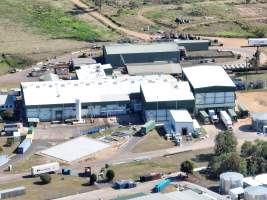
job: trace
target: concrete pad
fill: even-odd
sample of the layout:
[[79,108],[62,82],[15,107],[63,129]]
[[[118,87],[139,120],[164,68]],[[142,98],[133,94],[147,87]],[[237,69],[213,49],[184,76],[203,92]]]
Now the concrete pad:
[[98,141],[94,139],[91,139],[87,137],[79,137],[74,139],[55,146],[47,149],[41,152],[43,154],[62,160],[68,162],[72,162],[76,160],[78,160],[84,157],[97,152],[106,148],[110,146],[109,145]]

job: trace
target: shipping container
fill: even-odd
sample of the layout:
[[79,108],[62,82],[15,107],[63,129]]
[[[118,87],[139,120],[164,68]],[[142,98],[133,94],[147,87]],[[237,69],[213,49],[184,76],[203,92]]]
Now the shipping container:
[[238,117],[236,113],[233,109],[229,109],[227,110],[229,115],[233,121],[237,121],[238,119]]
[[1,190],[0,193],[0,199],[3,199],[14,198],[18,196],[24,195],[26,192],[26,188],[24,187],[16,187],[16,188]]
[[22,143],[18,146],[17,151],[18,154],[24,154],[30,147],[32,143],[31,139],[26,139],[28,138],[24,139]]
[[248,44],[251,46],[267,46],[267,38],[250,38],[252,39],[248,39]]
[[249,116],[249,112],[247,108],[244,104],[239,103],[238,106],[239,110],[239,114],[241,118],[245,118]]
[[123,180],[115,182],[114,188],[117,189],[127,189],[136,187],[136,183],[131,179],[127,180]]
[[161,174],[159,173],[152,173],[147,175],[141,176],[140,177],[140,182],[144,182],[156,180],[161,179]]
[[52,162],[54,163],[49,163],[41,165],[31,167],[31,175],[34,176],[46,173],[57,172],[60,168],[59,163],[57,162]]
[[155,125],[155,121],[151,120],[147,122],[141,127],[141,133],[145,135],[146,134],[155,128],[156,124]]
[[210,123],[209,116],[206,112],[207,111],[201,110],[203,111],[199,111],[199,116],[201,120],[204,124],[209,124]]
[[171,183],[171,180],[169,179],[165,179],[156,184],[154,188],[153,187],[153,192],[157,193],[160,192],[165,188]]

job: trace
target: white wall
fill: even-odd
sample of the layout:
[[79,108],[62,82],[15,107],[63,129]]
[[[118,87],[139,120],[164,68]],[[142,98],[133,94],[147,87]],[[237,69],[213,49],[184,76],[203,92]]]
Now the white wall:
[[227,103],[227,104],[231,103],[235,103],[235,93],[233,92],[216,92],[214,93],[197,93],[195,97],[196,99],[196,105],[214,104],[223,104]]

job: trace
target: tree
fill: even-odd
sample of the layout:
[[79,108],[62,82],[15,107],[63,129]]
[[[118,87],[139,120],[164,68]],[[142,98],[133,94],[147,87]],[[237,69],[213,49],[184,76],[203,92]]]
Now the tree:
[[113,170],[109,169],[108,171],[107,169],[106,177],[108,181],[112,181],[113,180],[115,176],[115,172]]
[[220,133],[216,136],[215,143],[215,155],[219,156],[219,155],[227,153],[236,152],[237,141],[235,137],[232,133],[228,132],[222,132],[224,133]]
[[188,160],[187,160],[183,162],[182,161],[180,168],[181,171],[187,174],[191,174],[193,172],[194,166],[193,162],[192,162]]
[[241,156],[246,157],[250,156],[252,153],[251,151],[253,146],[252,142],[248,141],[245,141],[241,147]]
[[227,153],[219,155],[220,156],[215,156],[209,164],[208,167],[213,177],[218,178],[221,173],[229,171],[233,171],[241,173],[245,175],[246,175],[247,171],[247,165],[246,160],[238,155],[238,153],[234,152],[230,152],[232,153]]
[[3,153],[3,149],[4,148],[0,147],[0,154]]
[[45,174],[41,174],[40,177],[41,180],[43,184],[49,184],[50,183],[52,179],[50,174],[46,173]]
[[95,185],[93,184],[97,181],[97,177],[96,174],[92,173],[90,177],[90,185]]
[[1,114],[2,118],[5,120],[9,120],[13,121],[14,119],[14,111],[12,110],[4,110]]

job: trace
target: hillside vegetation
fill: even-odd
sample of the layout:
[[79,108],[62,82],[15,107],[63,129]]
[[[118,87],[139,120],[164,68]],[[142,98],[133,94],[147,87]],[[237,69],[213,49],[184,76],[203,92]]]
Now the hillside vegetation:
[[52,6],[49,2],[37,0],[0,0],[0,6],[1,18],[3,17],[7,18],[16,23],[22,23],[30,28],[34,28],[34,32],[38,34],[42,34],[47,35],[53,38],[69,38],[79,40],[91,41],[102,40],[108,40],[108,30],[101,27],[94,26],[89,24],[66,12],[58,7]]

